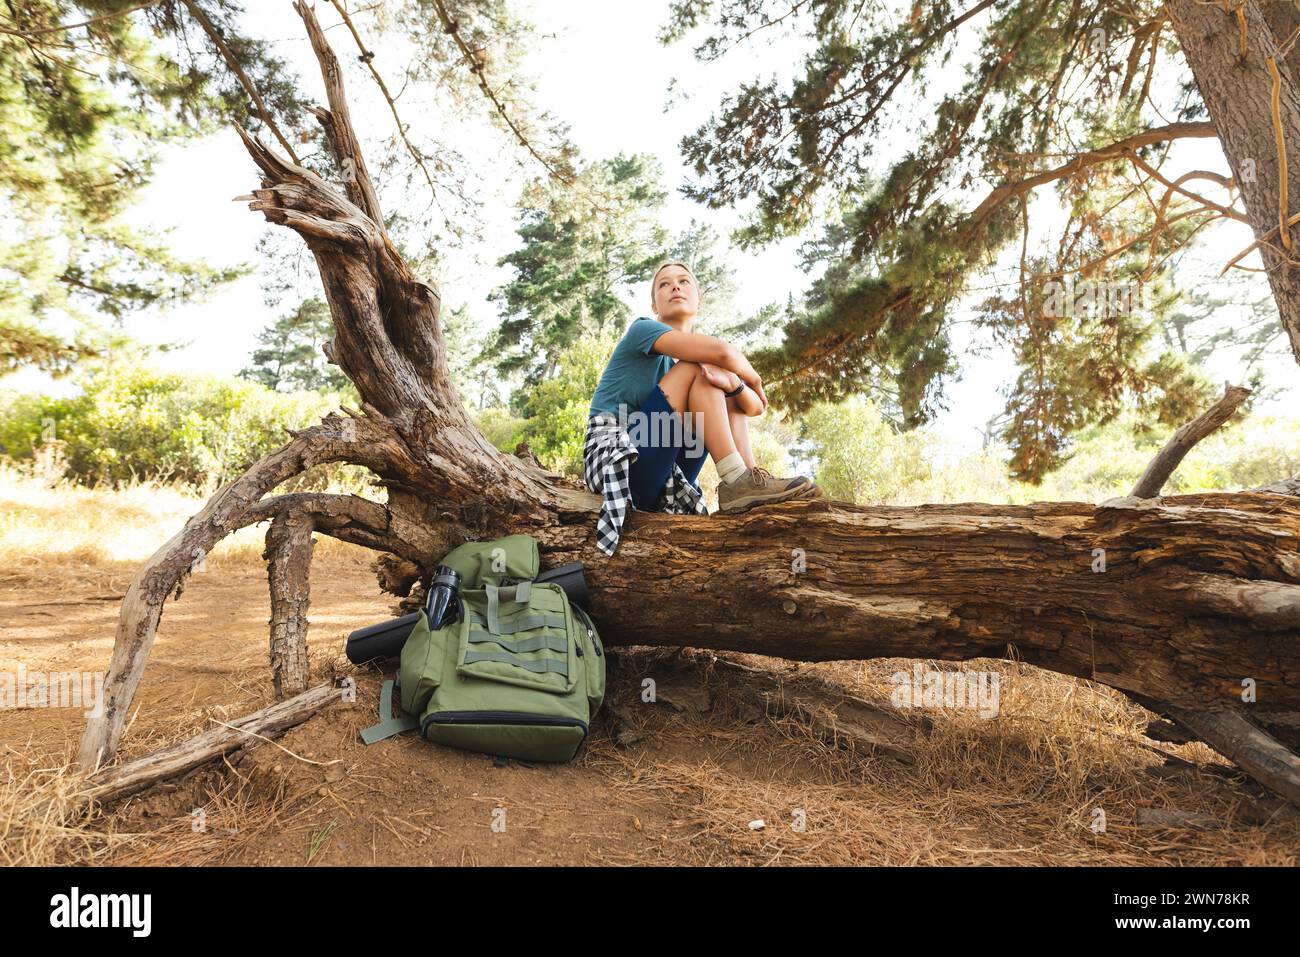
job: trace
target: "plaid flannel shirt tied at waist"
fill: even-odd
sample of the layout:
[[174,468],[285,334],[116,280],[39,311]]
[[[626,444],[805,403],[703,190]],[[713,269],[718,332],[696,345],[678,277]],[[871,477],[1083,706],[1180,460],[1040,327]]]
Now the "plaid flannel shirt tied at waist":
[[[599,413],[590,417],[584,448],[584,479],[588,488],[602,496],[603,502],[597,525],[597,547],[611,557],[615,553],[627,510],[632,504],[630,490],[630,467],[639,454],[623,425],[611,414]],[[686,478],[679,465],[675,462],[666,481],[655,511],[677,514],[709,515],[701,491]]]

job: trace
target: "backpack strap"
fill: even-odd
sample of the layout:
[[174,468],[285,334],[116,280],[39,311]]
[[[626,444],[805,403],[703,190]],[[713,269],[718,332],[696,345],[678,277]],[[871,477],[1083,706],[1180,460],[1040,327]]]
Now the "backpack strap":
[[418,728],[419,724],[417,719],[403,713],[401,717],[392,717],[392,704],[393,692],[396,682],[391,679],[385,681],[381,689],[379,705],[379,723],[362,731],[361,735],[365,744],[369,745],[393,736],[402,732]]
[[499,611],[500,600],[504,598],[506,603],[527,604],[531,597],[532,582],[526,580],[512,586],[499,586],[492,583],[485,583],[484,587],[487,598],[487,623],[489,633],[500,634]]

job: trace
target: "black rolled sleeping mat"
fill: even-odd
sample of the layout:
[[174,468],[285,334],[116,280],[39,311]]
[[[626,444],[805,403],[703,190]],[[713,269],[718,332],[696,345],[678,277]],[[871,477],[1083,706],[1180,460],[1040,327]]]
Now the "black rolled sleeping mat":
[[534,582],[554,582],[560,584],[570,601],[588,611],[590,597],[581,562],[573,562],[539,573]]
[[346,645],[346,657],[355,664],[362,664],[376,659],[393,658],[400,656],[403,645],[417,621],[421,612],[417,611],[407,615],[354,631],[348,637]]

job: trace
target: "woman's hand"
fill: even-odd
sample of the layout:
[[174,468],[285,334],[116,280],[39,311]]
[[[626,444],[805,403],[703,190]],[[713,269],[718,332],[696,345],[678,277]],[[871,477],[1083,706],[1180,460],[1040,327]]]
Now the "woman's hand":
[[761,378],[743,354],[733,347],[727,345],[728,357],[728,366],[740,380],[752,390],[761,404],[759,411],[748,414],[755,415],[760,414],[766,410],[768,402]]
[[[766,410],[766,397],[761,391],[762,381],[755,376],[759,389],[749,388],[733,398],[737,408],[748,416],[752,417],[760,415]],[[711,384],[725,392],[733,392],[745,381],[740,374],[706,364],[701,364],[701,368],[706,378]]]
[[706,363],[701,363],[700,368],[709,383],[725,392],[732,392],[740,385],[741,379],[737,374]]

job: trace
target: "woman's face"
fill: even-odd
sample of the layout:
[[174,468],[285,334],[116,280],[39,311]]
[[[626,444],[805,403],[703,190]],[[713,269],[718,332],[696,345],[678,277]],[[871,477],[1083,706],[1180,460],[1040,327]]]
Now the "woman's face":
[[691,320],[697,313],[700,303],[700,296],[694,279],[690,272],[676,265],[663,268],[655,277],[654,284],[653,311],[662,320],[679,317]]

